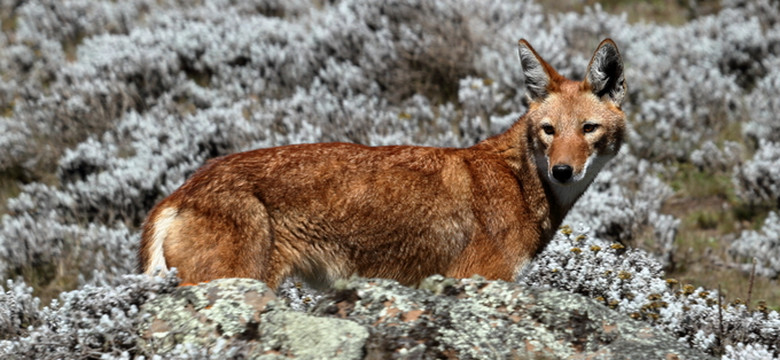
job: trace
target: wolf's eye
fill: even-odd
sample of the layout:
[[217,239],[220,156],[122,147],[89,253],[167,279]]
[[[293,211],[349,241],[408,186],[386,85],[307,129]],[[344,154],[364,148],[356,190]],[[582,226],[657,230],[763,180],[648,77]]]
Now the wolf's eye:
[[548,124],[544,124],[543,126],[542,124],[542,130],[548,135],[554,135],[555,131],[554,127],[552,125]]
[[596,130],[599,126],[598,124],[587,123],[583,125],[583,132],[586,133],[590,133]]

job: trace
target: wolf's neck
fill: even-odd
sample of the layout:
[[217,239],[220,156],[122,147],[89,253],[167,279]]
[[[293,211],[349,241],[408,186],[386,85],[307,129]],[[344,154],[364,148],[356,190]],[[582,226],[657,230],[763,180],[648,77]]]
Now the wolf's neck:
[[[538,185],[533,183],[532,179],[528,179],[529,171],[533,169],[532,157],[530,155],[530,148],[526,134],[527,127],[524,115],[512,125],[509,129],[502,133],[495,135],[476,144],[473,148],[483,151],[493,153],[501,157],[512,170],[515,175],[521,183],[531,182],[527,187],[535,187]],[[527,188],[525,183],[522,188]]]
[[551,200],[550,193],[542,180],[538,175],[537,166],[531,151],[532,147],[527,132],[527,126],[524,115],[505,132],[494,136],[483,141],[474,146],[475,149],[492,152],[502,157],[515,175],[524,197],[522,201],[532,205],[530,209],[540,226],[540,230],[545,234],[553,232],[560,222],[559,217],[560,209],[557,203]]

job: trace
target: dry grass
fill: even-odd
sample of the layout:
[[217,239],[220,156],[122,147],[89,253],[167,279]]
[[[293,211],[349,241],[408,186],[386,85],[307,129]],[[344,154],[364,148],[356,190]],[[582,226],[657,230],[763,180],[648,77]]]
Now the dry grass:
[[[744,301],[748,298],[750,274],[729,267],[725,264],[734,261],[727,252],[731,243],[742,230],[759,228],[768,212],[768,207],[749,207],[739,202],[735,195],[729,177],[725,174],[714,174],[701,171],[689,164],[678,165],[673,177],[666,179],[676,190],[675,196],[665,204],[664,212],[672,214],[682,220],[676,240],[675,267],[669,271],[668,276],[675,278],[681,282],[712,289],[721,286],[727,301]],[[762,300],[771,308],[780,310],[780,281],[757,276],[752,290],[753,305]]]
[[10,199],[15,197],[19,195],[20,191],[20,187],[19,176],[16,172],[12,171],[7,171],[0,174],[0,218],[3,215],[8,213],[7,202]]
[[[68,258],[56,263],[37,264],[32,266],[27,266],[17,271],[15,275],[21,276],[29,286],[33,287],[33,296],[38,297],[43,306],[48,306],[53,299],[57,299],[60,293],[77,289],[79,284],[79,274],[77,260],[71,254]],[[9,276],[9,278],[15,278],[15,276]]]

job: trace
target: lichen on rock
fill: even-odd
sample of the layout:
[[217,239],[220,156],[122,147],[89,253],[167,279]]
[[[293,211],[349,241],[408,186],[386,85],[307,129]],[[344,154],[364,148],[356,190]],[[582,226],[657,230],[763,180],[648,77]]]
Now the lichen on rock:
[[197,285],[181,287],[172,293],[161,296],[145,304],[140,311],[144,321],[139,330],[141,335],[138,346],[145,354],[167,354],[181,352],[189,348],[195,348],[209,356],[239,355],[251,358],[279,355],[286,357],[318,357],[361,358],[363,343],[368,336],[368,330],[352,321],[318,317],[292,310],[281,300],[264,283],[249,279],[221,279]]
[[594,355],[598,358],[656,359],[663,358],[703,358],[707,356],[674,341],[670,335],[654,329],[649,324],[633,320],[581,295],[554,290],[541,290],[503,281],[489,281],[479,278],[457,280],[434,276],[425,280],[418,289],[403,286],[392,280],[355,278],[337,285],[337,289],[325,296],[314,310],[315,314],[352,320],[362,325],[371,327],[371,334],[366,343],[366,358],[374,357],[473,358],[564,358]]

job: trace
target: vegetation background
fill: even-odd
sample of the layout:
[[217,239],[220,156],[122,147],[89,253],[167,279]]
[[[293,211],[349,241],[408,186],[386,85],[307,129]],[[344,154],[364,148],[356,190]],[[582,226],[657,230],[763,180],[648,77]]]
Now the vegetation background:
[[[606,36],[615,39],[625,59],[629,94],[625,107],[630,123],[628,144],[576,206],[555,242],[528,270],[521,282],[582,292],[638,319],[655,323],[690,345],[726,358],[778,356],[780,293],[780,118],[780,2],[767,0],[682,1],[468,1],[398,0],[377,2],[304,0],[204,1],[151,0],[111,1],[1,0],[0,13],[0,272],[8,281],[0,305],[2,349],[15,352],[43,337],[70,336],[89,327],[89,322],[68,326],[67,310],[86,306],[75,300],[102,294],[94,306],[112,319],[133,317],[119,304],[140,304],[161,286],[133,276],[139,229],[147,211],[209,158],[248,149],[304,142],[345,141],[376,145],[404,143],[435,146],[468,146],[506,128],[525,111],[523,81],[515,49],[518,38],[527,38],[546,60],[567,77],[580,79],[596,45]],[[105,354],[124,354],[123,347],[98,342]],[[726,319],[716,317],[718,298],[727,309]],[[716,331],[725,321],[733,337]],[[116,321],[113,328],[131,327],[132,321]],[[687,321],[672,320],[683,312]]]

